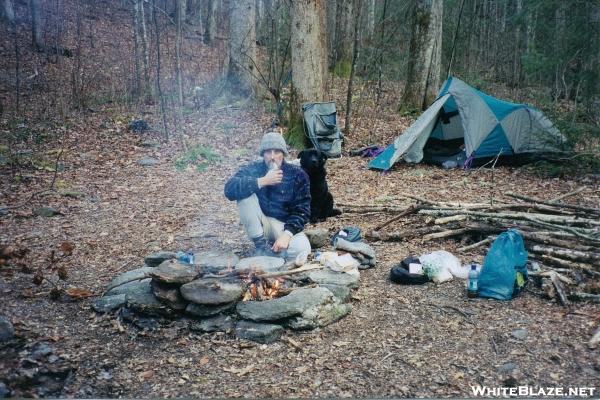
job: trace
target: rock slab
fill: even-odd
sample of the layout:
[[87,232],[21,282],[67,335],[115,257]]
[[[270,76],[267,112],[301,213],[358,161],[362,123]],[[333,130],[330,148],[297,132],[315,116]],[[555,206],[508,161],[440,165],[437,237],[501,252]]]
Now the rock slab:
[[283,258],[276,257],[260,256],[255,257],[251,257],[242,259],[235,265],[235,270],[239,271],[258,270],[266,272],[272,272],[277,271],[284,265],[285,261]]
[[145,257],[144,261],[147,266],[152,267],[156,267],[166,260],[172,259],[176,259],[176,253],[168,251],[158,251],[160,252],[153,253]]
[[242,320],[237,323],[235,330],[236,336],[241,339],[251,340],[260,343],[267,344],[272,343],[278,340],[284,332],[284,328],[282,326],[273,324],[258,323],[250,321],[246,321]]
[[151,271],[149,273],[153,280],[166,284],[183,284],[191,282],[199,276],[199,269],[193,265],[187,264],[175,259],[170,259],[163,262]]
[[199,266],[204,273],[217,273],[226,269],[233,269],[239,260],[239,257],[230,251],[206,251],[206,252],[195,253],[195,265]]
[[116,287],[120,286],[126,283],[134,281],[138,281],[149,277],[149,273],[154,269],[145,265],[144,267],[139,268],[123,273],[116,277],[109,283],[107,287],[107,291],[109,291]]
[[175,310],[181,311],[185,310],[188,303],[181,295],[178,286],[164,284],[157,282],[153,280],[151,283],[152,290],[155,297],[160,301],[161,301],[171,308]]
[[324,229],[311,229],[307,230],[303,230],[308,239],[311,245],[311,248],[315,249],[316,248],[320,248],[328,245],[329,241],[329,234],[328,230]]
[[328,268],[323,269],[309,272],[308,277],[311,281],[317,284],[332,284],[346,286],[350,288],[354,288],[358,287],[359,277],[360,279],[360,275],[357,270],[356,273],[352,273],[340,272],[334,271]]
[[0,342],[5,342],[10,340],[13,339],[14,335],[14,328],[12,324],[6,317],[2,316],[0,316]]
[[117,309],[125,305],[126,301],[126,294],[116,294],[118,295],[106,296],[98,299],[92,304],[92,308],[96,311],[100,313],[108,313]]
[[241,298],[246,289],[245,284],[240,280],[236,279],[214,278],[204,278],[195,280],[189,283],[182,285],[180,289],[183,298],[193,303],[207,305],[214,305],[235,302]]
[[221,315],[206,319],[201,321],[190,324],[190,330],[197,331],[205,333],[220,332],[231,332],[234,328],[234,322],[231,316]]
[[237,302],[233,302],[229,303],[217,305],[204,305],[193,303],[189,303],[185,309],[186,313],[190,314],[197,317],[207,317],[215,315],[221,313],[226,312],[234,308]]

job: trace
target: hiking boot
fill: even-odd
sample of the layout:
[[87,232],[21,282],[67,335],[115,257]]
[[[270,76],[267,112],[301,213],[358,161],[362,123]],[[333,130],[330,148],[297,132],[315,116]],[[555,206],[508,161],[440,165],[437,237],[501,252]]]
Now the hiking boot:
[[275,257],[281,258],[283,256],[279,253],[277,253],[272,250],[271,247],[264,237],[265,236],[259,236],[261,237],[253,238],[252,240],[255,246],[255,249],[253,253],[254,257],[262,256]]

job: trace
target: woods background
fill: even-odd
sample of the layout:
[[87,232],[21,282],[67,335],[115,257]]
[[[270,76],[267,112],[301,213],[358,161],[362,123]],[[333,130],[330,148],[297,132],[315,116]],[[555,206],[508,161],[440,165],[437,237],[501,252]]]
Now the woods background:
[[[288,126],[288,141],[297,146],[304,144],[298,112],[300,103],[307,101],[336,100],[335,88],[345,93],[337,98],[347,137],[354,130],[371,126],[368,116],[352,122],[353,110],[359,115],[364,104],[373,104],[375,109],[397,110],[409,116],[429,106],[447,75],[454,75],[501,98],[533,104],[543,109],[576,146],[588,148],[597,142],[600,119],[600,2],[596,0],[561,1],[555,0],[427,0],[403,1],[381,0],[324,1],[254,0],[161,0],[105,1],[35,0],[25,1],[3,0],[0,78],[0,107],[3,125],[12,132],[9,148],[19,141],[14,128],[26,120],[59,120],[72,112],[86,112],[108,104],[158,106],[162,113],[161,131],[165,138],[180,132],[182,115],[200,107],[230,105],[251,97],[275,114],[280,122]],[[384,145],[387,138],[372,132],[363,139]]]

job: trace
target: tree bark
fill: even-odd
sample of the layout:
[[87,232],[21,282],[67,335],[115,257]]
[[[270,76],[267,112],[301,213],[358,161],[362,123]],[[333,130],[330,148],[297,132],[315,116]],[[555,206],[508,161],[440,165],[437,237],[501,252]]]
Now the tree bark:
[[368,38],[372,38],[374,34],[375,30],[375,0],[367,0],[366,3],[366,35]]
[[45,48],[42,37],[42,10],[41,0],[30,0],[29,3],[32,21],[32,44],[35,50],[40,51],[44,51]]
[[301,107],[304,102],[312,102],[323,101],[326,92],[327,74],[327,51],[325,24],[325,0],[297,0],[292,3],[291,57],[292,61],[292,97],[289,108],[290,112],[289,121],[291,130],[296,130],[298,135],[303,137],[301,117]]
[[216,19],[217,21],[218,0],[208,0],[208,4],[207,11],[205,31],[204,38],[204,43],[209,45],[213,41],[217,34],[217,24]]
[[336,2],[336,14],[334,46],[334,57],[332,67],[338,66],[341,63],[349,63],[352,55],[351,50],[351,46],[353,34],[352,14],[353,10],[352,1],[346,0],[340,0]]
[[353,50],[350,74],[348,81],[346,105],[346,114],[344,131],[346,135],[350,135],[351,131],[352,103],[353,84],[354,82],[355,70],[359,52],[359,38],[360,22],[362,6],[362,0],[355,0],[354,4],[355,14],[354,25],[356,28],[354,32],[353,45]]
[[2,17],[8,24],[12,26],[15,22],[15,18],[12,0],[3,0],[2,11]]
[[139,2],[139,16],[141,31],[141,36],[143,59],[144,84],[142,88],[142,92],[144,96],[149,96],[151,84],[150,85],[149,62],[149,52],[148,39],[146,25],[146,20],[144,6],[144,0],[134,0]]
[[435,98],[439,85],[441,66],[442,34],[442,24],[443,4],[442,0],[417,0],[414,5],[410,51],[405,89],[401,102],[400,108],[424,110]]
[[177,95],[179,107],[183,106],[183,84],[182,80],[181,59],[182,31],[182,24],[184,23],[185,9],[185,0],[176,0],[176,68]]
[[136,97],[140,95],[142,83],[141,78],[140,51],[141,44],[140,33],[140,17],[139,2],[136,0],[133,3],[133,28],[134,50],[135,79],[134,90],[134,94]]
[[254,92],[256,84],[255,76],[257,67],[255,21],[255,0],[238,0],[231,3],[229,33],[229,58],[227,78],[231,84],[231,88],[238,90],[240,95],[245,96],[249,96]]
[[161,69],[160,37],[159,25],[158,23],[157,14],[155,0],[151,0],[152,12],[152,19],[154,24],[156,40],[155,40],[157,60],[156,59],[157,64],[156,83],[157,96],[158,96],[161,109],[163,129],[164,136],[167,141],[169,140],[169,136],[167,128],[166,115],[166,111],[164,97],[162,93],[161,83],[160,79]]

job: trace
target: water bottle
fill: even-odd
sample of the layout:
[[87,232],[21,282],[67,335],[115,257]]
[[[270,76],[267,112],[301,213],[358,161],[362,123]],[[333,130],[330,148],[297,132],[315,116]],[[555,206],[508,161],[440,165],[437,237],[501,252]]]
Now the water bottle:
[[181,262],[190,264],[189,258],[189,255],[181,251],[178,251],[176,254],[177,259]]
[[192,251],[188,251],[187,255],[188,261],[189,264],[193,265],[194,263],[194,253]]
[[467,290],[467,294],[468,298],[474,298],[478,297],[478,276],[479,274],[477,270],[477,266],[475,264],[471,265],[471,268],[468,273]]

